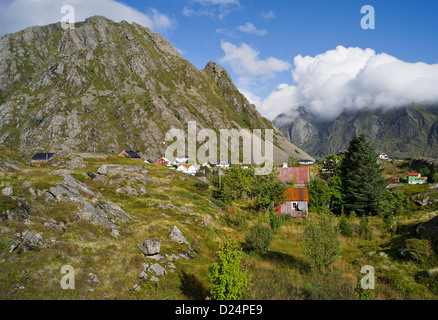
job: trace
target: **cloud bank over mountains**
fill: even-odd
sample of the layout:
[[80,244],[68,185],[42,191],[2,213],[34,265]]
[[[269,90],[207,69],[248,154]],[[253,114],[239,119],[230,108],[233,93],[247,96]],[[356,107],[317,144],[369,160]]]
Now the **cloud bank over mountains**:
[[[293,85],[281,84],[264,100],[257,107],[260,113],[271,120],[281,113],[287,113],[301,105],[320,118],[330,120],[334,119],[346,108],[357,110],[367,107],[372,108],[394,108],[414,103],[431,103],[438,102],[438,64],[429,65],[421,62],[417,63],[407,63],[385,53],[377,54],[373,49],[365,49],[339,46],[334,50],[330,50],[314,57],[299,55],[295,57],[292,71]],[[253,95],[250,100],[256,99]],[[290,117],[294,117],[293,112]]]

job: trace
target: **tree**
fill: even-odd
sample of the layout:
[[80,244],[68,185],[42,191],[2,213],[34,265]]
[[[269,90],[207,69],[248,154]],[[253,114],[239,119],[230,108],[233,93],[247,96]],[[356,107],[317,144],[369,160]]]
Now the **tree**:
[[247,292],[249,292],[251,285],[251,278],[248,270],[248,266],[242,263],[243,252],[239,244],[234,240],[228,239],[225,241],[220,243],[219,248],[213,261],[209,267],[207,276],[210,282],[210,292],[214,300],[241,300]]
[[382,170],[377,162],[377,155],[374,154],[374,150],[365,134],[358,136],[354,135],[349,145],[348,152],[343,159],[339,170],[340,172],[342,197],[342,201],[346,211],[349,212],[354,210],[358,215],[370,214],[375,215],[379,213],[379,202],[381,194],[385,189],[387,184],[382,175]]
[[271,173],[267,175],[254,176],[254,181],[253,185],[252,192],[254,196],[254,204],[257,210],[266,209],[270,207],[276,207],[284,202],[285,192],[287,188],[294,184],[290,180],[288,185],[284,185],[278,178],[279,174],[278,170],[275,166]]
[[329,187],[324,180],[318,177],[313,177],[307,184],[309,195],[309,210],[313,212],[320,213],[326,211],[330,198],[330,191]]
[[342,251],[341,249],[340,232],[338,228],[334,226],[334,219],[332,215],[328,214],[320,215],[320,221],[311,220],[304,232],[304,242],[303,246],[304,254],[309,261],[312,267],[321,273],[326,273],[331,265],[338,259]]

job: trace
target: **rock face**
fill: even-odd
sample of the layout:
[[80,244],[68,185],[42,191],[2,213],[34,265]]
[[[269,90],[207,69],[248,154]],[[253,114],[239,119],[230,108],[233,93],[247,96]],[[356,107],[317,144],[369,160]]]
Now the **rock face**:
[[393,157],[399,157],[438,158],[438,105],[414,105],[383,111],[383,109],[364,109],[357,111],[344,111],[335,120],[318,120],[307,112],[303,106],[295,110],[291,110],[289,114],[283,114],[277,117],[273,122],[287,137],[290,141],[310,154],[316,156],[321,156],[347,149],[349,142],[354,134],[365,133],[369,138],[377,153],[385,153]]
[[[46,26],[31,27],[19,32],[0,37],[0,94],[2,98],[0,108],[0,142],[14,146],[29,154],[42,149],[49,149],[56,152],[97,152],[119,152],[123,150],[138,150],[140,154],[152,159],[158,159],[165,154],[165,135],[172,127],[186,131],[188,121],[196,121],[199,129],[274,129],[276,138],[274,156],[278,164],[287,161],[288,156],[298,150],[301,158],[312,158],[290,143],[270,122],[262,117],[238,90],[225,70],[211,61],[204,70],[199,70],[182,58],[171,44],[161,36],[135,23],[120,22],[116,23],[104,17],[96,16],[78,24],[74,30],[63,30],[59,23]],[[70,161],[69,168],[78,168],[84,165],[79,157]]]
[[[133,220],[126,212],[117,205],[110,201],[105,200],[102,194],[93,192],[83,183],[67,174],[64,177],[65,184],[58,184],[50,188],[49,192],[46,193],[46,201],[59,201],[72,203],[78,206],[78,210],[77,218],[85,220],[89,222],[96,223],[114,229],[118,228],[117,220],[124,222],[128,222]],[[91,202],[84,197],[82,193],[88,194],[88,196],[92,198]]]

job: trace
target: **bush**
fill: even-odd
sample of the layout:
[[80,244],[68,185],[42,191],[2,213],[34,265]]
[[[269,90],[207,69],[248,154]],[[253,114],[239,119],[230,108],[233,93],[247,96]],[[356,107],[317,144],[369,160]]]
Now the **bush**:
[[207,183],[201,182],[197,182],[193,185],[200,191],[204,191],[209,189],[209,184]]
[[246,246],[248,250],[261,252],[267,250],[272,240],[272,232],[270,228],[260,223],[258,223],[252,227],[249,233],[246,238]]
[[228,239],[224,242],[220,243],[219,249],[216,253],[216,256],[209,267],[207,277],[210,282],[210,292],[213,299],[218,300],[241,300],[247,292],[249,292],[251,285],[250,281],[251,281],[248,270],[248,266],[242,263],[243,253],[239,245],[236,241]]
[[372,240],[372,232],[369,226],[369,222],[368,217],[364,215],[365,216],[362,216],[359,226],[359,235],[363,237],[366,240]]
[[426,263],[431,258],[433,254],[433,250],[429,240],[425,239],[419,239],[413,238],[405,241],[406,251],[408,257],[413,260],[420,263]]
[[354,233],[353,234],[353,229],[351,225],[348,221],[344,214],[342,215],[340,219],[340,223],[338,227],[342,236],[347,237],[353,237]]

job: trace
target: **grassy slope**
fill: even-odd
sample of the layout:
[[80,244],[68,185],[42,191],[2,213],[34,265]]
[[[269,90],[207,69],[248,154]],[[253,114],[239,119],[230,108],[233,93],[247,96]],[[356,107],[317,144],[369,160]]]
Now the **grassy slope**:
[[[101,181],[83,180],[92,190],[99,190],[105,198],[118,204],[133,218],[139,221],[123,224],[119,239],[114,238],[108,229],[82,221],[75,221],[76,210],[62,203],[52,203],[49,207],[42,197],[31,198],[22,184],[26,179],[33,187],[46,188],[61,181],[59,177],[45,175],[51,169],[46,165],[29,166],[22,162],[22,168],[29,168],[35,171],[27,173],[2,173],[3,181],[14,187],[17,196],[23,196],[32,200],[31,223],[8,222],[0,223],[0,243],[8,243],[8,239],[17,239],[17,233],[28,229],[44,235],[45,242],[50,247],[20,254],[7,252],[0,244],[0,299],[202,299],[208,294],[207,269],[217,247],[217,241],[229,235],[243,242],[250,227],[258,220],[267,221],[267,216],[248,210],[248,203],[240,202],[229,208],[230,212],[239,213],[246,217],[249,223],[243,230],[237,230],[225,221],[223,212],[209,203],[210,191],[202,192],[196,190],[191,179],[182,180],[185,176],[167,168],[145,165],[151,178],[163,181],[148,188],[148,194],[140,197],[118,194]],[[377,282],[376,299],[437,299],[425,285],[414,282],[417,272],[427,267],[400,258],[396,252],[398,247],[408,235],[406,228],[399,228],[399,233],[389,238],[379,218],[371,218],[374,239],[369,242],[358,237],[342,239],[343,255],[335,264],[330,274],[321,276],[311,271],[301,249],[303,232],[306,226],[306,221],[288,221],[275,235],[268,252],[261,254],[244,254],[252,265],[253,287],[247,298],[256,299],[356,299],[358,295],[354,291],[359,270],[364,265],[372,265],[376,270]],[[194,260],[181,259],[175,262],[177,270],[156,284],[151,282],[144,284],[139,292],[130,290],[138,281],[139,274],[146,259],[136,246],[149,238],[162,240],[161,254],[187,251],[187,247],[179,245],[168,239],[168,234],[173,225],[177,225],[197,252]],[[76,290],[61,290],[61,267],[66,264],[74,266],[76,273]],[[80,173],[93,172],[101,165],[107,163],[138,164],[132,161],[115,157],[104,159],[88,159],[85,168],[76,171]],[[67,231],[63,233],[42,225],[42,217],[69,222]],[[413,213],[399,222],[411,224],[426,220],[424,216]],[[97,275],[100,282],[97,286],[87,280],[89,272]],[[161,203],[174,204],[168,211],[157,207]],[[208,227],[201,226],[201,217],[206,219]],[[198,212],[202,217],[192,216],[191,212]],[[115,181],[119,176],[105,178]],[[318,215],[310,214],[312,219],[317,219]],[[359,223],[358,219],[351,222]]]

